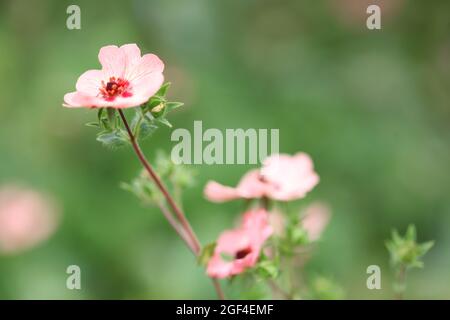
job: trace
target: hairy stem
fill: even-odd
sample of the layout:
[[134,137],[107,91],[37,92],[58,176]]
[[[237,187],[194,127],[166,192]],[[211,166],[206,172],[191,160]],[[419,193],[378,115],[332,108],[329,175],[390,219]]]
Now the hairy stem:
[[[130,138],[131,143],[135,152],[141,163],[149,174],[151,178],[154,182],[163,195],[170,207],[172,209],[184,230],[184,231],[190,240],[188,246],[192,245],[192,250],[195,256],[198,256],[200,254],[201,246],[199,241],[197,237],[193,231],[189,223],[184,214],[178,206],[159,177],[153,169],[143,153],[134,135],[122,110],[119,109],[118,111]],[[224,299],[224,295],[217,279],[212,279],[215,288],[219,299]]]

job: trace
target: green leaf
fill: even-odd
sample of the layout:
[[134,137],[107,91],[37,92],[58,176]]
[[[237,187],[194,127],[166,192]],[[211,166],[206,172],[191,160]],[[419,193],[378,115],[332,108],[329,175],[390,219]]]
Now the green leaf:
[[133,133],[138,140],[142,140],[147,138],[153,134],[159,127],[154,123],[154,118],[149,114],[144,115],[140,109],[137,110],[131,122],[130,126]]
[[166,82],[166,83],[162,85],[160,89],[159,89],[155,95],[157,96],[164,97],[166,95],[169,88],[171,84],[170,82]]
[[172,124],[165,118],[159,118],[156,120],[164,125],[169,126],[167,127],[172,128]]
[[102,116],[104,111],[104,108],[100,108],[98,111],[97,116],[99,124],[100,123],[101,123]]
[[147,138],[151,136],[158,128],[158,126],[156,125],[151,121],[147,119],[145,119],[141,122],[139,132],[138,139],[142,140]]
[[197,259],[198,263],[203,266],[206,266],[212,256],[213,256],[216,245],[216,241],[212,243],[208,244],[203,247]]
[[392,233],[392,235],[393,243],[397,245],[398,244],[402,242],[402,239],[397,230],[393,230]]
[[288,238],[290,242],[291,243],[295,245],[303,245],[308,243],[309,241],[308,234],[305,229],[300,226],[294,225],[289,225],[287,231]]
[[171,112],[171,111],[180,107],[184,105],[184,103],[180,102],[167,102],[166,105],[167,112]]
[[411,241],[415,241],[416,239],[416,229],[414,225],[409,225],[407,229],[406,235],[406,239]]
[[418,246],[418,255],[421,256],[425,255],[434,245],[434,241],[430,241],[423,243],[419,245]]
[[279,268],[277,264],[273,261],[269,260],[264,260],[266,261],[261,261],[257,266],[257,267],[256,271],[258,275],[265,279],[269,278],[273,279],[277,277],[279,274]]
[[128,144],[129,140],[126,134],[126,133],[119,129],[118,130],[110,131],[104,131],[98,134],[96,140],[100,142],[104,145],[111,148],[117,148],[122,147]]
[[89,127],[93,127],[100,128],[100,124],[97,122],[89,122],[85,124],[85,125]]
[[345,298],[345,292],[341,286],[332,279],[321,275],[314,275],[309,282],[310,292],[307,298],[311,299],[326,300],[341,300]]

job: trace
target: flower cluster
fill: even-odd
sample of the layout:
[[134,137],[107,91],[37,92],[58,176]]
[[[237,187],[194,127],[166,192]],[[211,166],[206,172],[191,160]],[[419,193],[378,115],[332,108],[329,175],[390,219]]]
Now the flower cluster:
[[[272,236],[285,239],[288,233],[290,238],[293,229],[304,236],[305,242],[318,240],[329,219],[330,215],[326,207],[319,204],[308,208],[307,212],[297,219],[295,223],[278,209],[269,209],[268,202],[278,201],[283,202],[301,199],[319,183],[319,177],[314,170],[313,163],[310,157],[304,153],[298,153],[292,156],[285,154],[272,155],[265,160],[261,168],[252,170],[246,174],[235,188],[226,186],[213,181],[208,182],[204,191],[205,197],[209,200],[215,202],[222,202],[235,199],[243,199],[256,201],[258,205],[243,214],[241,223],[237,228],[225,231],[219,236],[214,250],[207,264],[207,272],[209,276],[219,278],[233,277],[257,266],[265,246],[269,247],[265,250],[267,257],[275,257],[274,253],[278,253],[280,248],[273,244],[280,241],[274,241],[271,245],[267,240]],[[295,243],[291,243],[287,246],[295,246]]]
[[[131,145],[144,169],[139,176],[129,184],[121,184],[125,189],[131,191],[145,203],[155,203],[170,225],[196,257],[199,262],[205,266],[207,275],[211,278],[219,298],[225,298],[218,279],[248,275],[262,277],[272,289],[273,296],[278,292],[283,298],[294,299],[303,294],[296,279],[316,242],[320,239],[331,217],[328,206],[318,201],[301,210],[292,208],[290,202],[304,198],[319,182],[319,175],[315,172],[312,159],[305,153],[272,155],[264,161],[261,168],[252,170],[243,176],[235,188],[212,181],[208,182],[204,190],[205,197],[210,201],[219,203],[237,199],[244,199],[247,206],[236,228],[222,232],[216,242],[202,247],[179,203],[181,199],[181,190],[192,183],[192,176],[189,170],[179,167],[159,156],[154,170],[139,146],[140,140],[149,136],[161,125],[171,126],[165,115],[184,104],[177,102],[170,102],[165,98],[170,83],[163,84],[164,63],[154,54],[142,54],[137,44],[127,44],[120,47],[112,45],[101,48],[98,57],[102,68],[98,70],[88,70],[78,78],[75,92],[66,93],[63,106],[71,108],[97,108],[97,121],[86,124],[100,129],[96,139],[109,147]],[[55,229],[56,221],[52,206],[40,195],[32,191],[0,189],[0,252],[13,252],[33,246],[48,237]],[[421,257],[433,246],[432,242],[420,244],[416,242],[415,228],[410,227],[404,239],[394,232],[392,240],[387,243],[393,265],[397,270],[397,295],[402,297],[405,286],[405,274],[408,269],[422,266]],[[341,298],[342,291],[334,282],[322,277],[318,277],[309,285],[310,291],[306,297],[321,298]],[[134,115],[129,124],[124,109],[133,108]],[[278,278],[286,275],[292,277],[283,281]]]

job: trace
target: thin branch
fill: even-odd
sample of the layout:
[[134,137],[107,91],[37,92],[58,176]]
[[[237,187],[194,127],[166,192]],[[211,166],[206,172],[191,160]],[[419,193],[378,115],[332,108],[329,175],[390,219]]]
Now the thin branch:
[[194,248],[194,246],[191,241],[189,237],[184,230],[180,225],[175,219],[170,211],[162,204],[158,204],[158,206],[161,211],[165,217],[166,219],[175,231],[185,243],[192,252],[196,255]]
[[[141,163],[147,171],[152,179],[155,183],[160,191],[161,191],[167,202],[175,214],[184,229],[184,231],[190,239],[189,243],[192,245],[192,250],[195,256],[199,255],[201,250],[201,246],[199,241],[193,230],[181,209],[179,208],[174,200],[161,180],[153,169],[143,153],[134,135],[122,110],[118,109],[119,114],[129,135],[132,146]],[[212,278],[213,283],[217,293],[219,299],[225,299],[224,295],[221,288],[218,280]]]

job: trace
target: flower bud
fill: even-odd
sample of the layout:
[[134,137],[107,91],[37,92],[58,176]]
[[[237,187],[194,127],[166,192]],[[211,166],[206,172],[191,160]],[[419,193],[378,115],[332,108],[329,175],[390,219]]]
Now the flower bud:
[[164,103],[161,103],[151,109],[151,113],[156,117],[160,116],[163,112],[165,107]]

